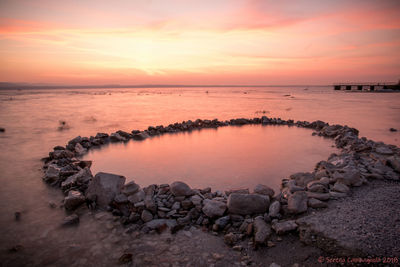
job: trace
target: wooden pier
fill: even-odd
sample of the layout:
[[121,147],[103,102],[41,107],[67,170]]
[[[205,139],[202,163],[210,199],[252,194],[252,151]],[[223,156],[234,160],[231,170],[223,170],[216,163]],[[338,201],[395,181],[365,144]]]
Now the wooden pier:
[[342,83],[334,84],[334,90],[355,91],[387,91],[400,90],[400,82],[398,83],[347,83]]

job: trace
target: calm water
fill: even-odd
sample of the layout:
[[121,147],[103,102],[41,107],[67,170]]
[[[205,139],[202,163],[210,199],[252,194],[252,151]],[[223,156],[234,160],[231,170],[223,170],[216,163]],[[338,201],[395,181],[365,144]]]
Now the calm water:
[[332,140],[311,136],[312,131],[295,127],[275,126],[248,125],[240,127],[223,127],[216,129],[204,129],[198,131],[170,134],[150,138],[143,141],[131,141],[126,144],[112,144],[100,150],[92,150],[84,159],[93,160],[92,172],[96,173],[102,171],[121,174],[141,185],[146,186],[153,183],[157,184],[168,183],[178,180],[184,181],[194,188],[204,188],[209,186],[214,190],[223,190],[235,188],[252,188],[259,183],[269,185],[277,191],[280,187],[280,183],[282,179],[295,172],[312,170],[316,162],[326,158],[336,150],[331,147]]
[[[41,265],[51,264],[62,265],[74,263],[76,259],[71,256],[77,253],[93,262],[101,262],[108,254],[108,247],[98,256],[90,249],[100,242],[97,233],[101,233],[97,223],[89,218],[82,219],[79,228],[63,229],[58,226],[65,215],[63,209],[50,209],[48,201],[60,202],[63,198],[60,192],[46,186],[41,180],[42,175],[40,158],[44,157],[56,145],[63,145],[76,135],[87,136],[94,135],[98,132],[112,132],[119,130],[143,129],[150,125],[168,124],[176,121],[217,118],[221,120],[242,117],[262,116],[263,110],[267,116],[288,119],[313,121],[319,119],[332,123],[346,124],[359,129],[362,136],[400,146],[400,132],[389,132],[390,127],[400,129],[400,93],[350,93],[334,91],[328,88],[269,88],[220,88],[126,89],[54,90],[23,90],[0,91],[0,127],[6,128],[6,133],[0,133],[0,232],[0,258],[20,258],[20,262]],[[126,149],[120,145],[108,147],[89,156],[100,164],[101,159],[94,158],[103,155],[111,160],[118,161],[117,156],[137,150],[150,153],[135,159],[141,162],[140,168],[131,169],[133,180],[143,179],[139,171],[144,166],[151,167],[156,165],[159,172],[163,174],[163,166],[156,163],[153,158],[161,162],[163,154],[155,150],[171,153],[179,153],[168,149],[169,145],[185,142],[212,156],[212,151],[206,151],[207,147],[216,148],[219,156],[230,157],[231,162],[237,162],[241,159],[224,153],[221,148],[229,146],[228,151],[238,152],[243,148],[252,160],[245,160],[243,167],[229,166],[225,172],[236,173],[242,177],[249,177],[252,169],[248,162],[272,155],[265,151],[282,153],[278,169],[289,168],[291,161],[296,161],[295,166],[302,170],[310,170],[314,164],[309,165],[314,157],[327,154],[331,142],[311,135],[311,131],[296,128],[244,127],[237,129],[231,127],[212,130],[174,135],[167,135],[140,143],[128,143]],[[218,172],[213,169],[208,171],[206,166],[193,163],[205,163],[200,154],[192,155],[186,146],[179,146],[188,156],[180,160],[190,160],[191,170],[208,177]],[[173,163],[180,166],[172,176],[156,176],[154,180],[186,175],[175,158]],[[6,254],[5,250],[17,244],[23,244],[22,254]],[[60,120],[66,120],[71,129],[62,131],[57,130]],[[14,211],[22,211],[21,222],[14,222]],[[209,142],[220,139],[221,143],[199,147],[200,142]],[[291,146],[304,155],[305,160],[290,151]],[[135,166],[133,161],[122,166],[126,171]],[[232,175],[229,179],[244,181]],[[242,138],[253,134],[256,138]],[[149,175],[148,171],[142,170],[143,175]],[[321,150],[313,150],[315,145]]]

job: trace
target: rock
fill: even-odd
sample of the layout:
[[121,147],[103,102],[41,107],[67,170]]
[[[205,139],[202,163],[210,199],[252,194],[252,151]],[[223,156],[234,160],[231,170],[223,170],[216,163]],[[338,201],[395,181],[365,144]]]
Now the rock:
[[174,203],[171,207],[172,210],[179,210],[181,206],[180,202],[174,202]]
[[62,224],[63,226],[67,226],[74,225],[79,223],[79,216],[76,214],[72,214],[72,215],[65,217]]
[[170,189],[171,193],[175,196],[189,196],[193,195],[194,192],[193,191],[186,183],[179,181],[175,181],[170,185]]
[[118,260],[118,264],[126,264],[132,261],[133,255],[130,253],[125,253],[121,255]]
[[177,227],[177,223],[176,220],[170,219],[156,219],[154,220],[148,221],[146,224],[146,226],[153,230],[157,230],[159,231],[166,227],[173,229]]
[[149,137],[149,135],[145,132],[141,132],[139,133],[133,134],[132,138],[135,140],[143,140]]
[[330,194],[328,193],[319,193],[311,192],[307,191],[306,193],[308,198],[314,198],[322,201],[326,201],[330,199]]
[[336,181],[346,185],[349,186],[358,186],[362,184],[361,176],[359,171],[352,169],[353,170],[348,170],[341,174],[342,176],[337,178]]
[[110,137],[110,141],[115,142],[123,142],[127,141],[127,139],[119,134],[117,133],[111,133]]
[[309,198],[308,201],[308,206],[312,208],[325,208],[329,206],[325,203],[317,199],[313,198]]
[[73,175],[68,177],[65,181],[61,183],[61,187],[64,191],[74,186],[79,185],[85,184],[89,183],[93,176],[89,168],[84,168],[77,173]]
[[81,192],[73,190],[72,190],[68,192],[68,196],[64,198],[64,205],[65,209],[69,210],[73,210],[85,202],[85,198],[82,194]]
[[1,128],[0,126],[0,132],[5,132],[5,128]]
[[124,176],[101,172],[98,172],[95,176],[91,181],[88,186],[86,193],[86,197],[91,200],[96,200],[97,205],[102,208],[106,208],[121,191],[126,179]]
[[[393,132],[397,132],[397,129],[395,128],[390,128],[389,131]],[[0,129],[0,131],[1,131],[1,130]]]
[[132,136],[130,133],[120,130],[119,129],[116,133],[125,138],[126,139],[130,139]]
[[345,193],[343,193],[331,191],[329,194],[330,194],[330,198],[333,199],[337,199],[349,196]]
[[254,194],[245,194],[233,193],[229,195],[227,203],[228,209],[230,213],[244,215],[248,215],[258,213],[265,213],[269,207],[269,197],[264,195]]
[[202,210],[205,215],[211,218],[219,217],[223,215],[227,207],[225,203],[220,201],[214,200],[205,199],[203,202],[203,206]]
[[263,218],[259,216],[260,217],[256,217],[254,221],[254,241],[256,245],[261,245],[266,243],[268,239],[271,235],[271,227],[265,222]]
[[392,157],[394,156],[387,158],[387,162],[390,167],[395,171],[398,173],[400,173],[400,159],[396,157]]
[[299,191],[289,196],[288,201],[288,208],[289,212],[296,214],[302,213],[306,211],[307,211],[307,202],[308,198],[306,193],[303,191]]
[[219,218],[215,221],[215,225],[217,225],[218,230],[222,230],[227,226],[230,221],[230,216],[226,216]]
[[16,222],[17,221],[20,221],[21,216],[21,212],[18,211],[14,213],[15,217]]
[[237,234],[230,232],[232,233],[229,233],[225,235],[224,236],[224,240],[225,244],[230,245],[228,246],[232,246],[236,244],[239,240],[239,238]]
[[138,185],[133,181],[131,181],[123,186],[122,190],[121,190],[124,195],[129,196],[136,193],[140,190],[140,186]]
[[74,148],[75,151],[78,156],[81,156],[87,152],[87,149],[83,147],[80,143],[77,143]]
[[114,199],[114,200],[117,204],[121,204],[129,202],[128,201],[128,197],[127,199],[126,195],[122,194],[118,194]]
[[152,220],[153,220],[153,216],[152,213],[147,210],[143,210],[141,214],[141,219],[144,220],[142,221],[146,223]]
[[271,218],[273,218],[278,217],[280,210],[281,206],[279,201],[273,201],[269,207],[269,211],[268,213]]
[[182,201],[181,204],[182,208],[186,210],[189,210],[193,205],[193,204],[190,199],[186,199]]
[[271,198],[273,197],[275,193],[273,189],[265,185],[259,184],[257,185],[256,185],[253,192],[257,194],[267,195]]
[[269,267],[280,267],[282,266],[274,262],[270,264]]
[[58,180],[59,178],[60,173],[60,169],[57,165],[51,164],[50,164],[47,169],[43,178],[43,180],[50,183]]
[[294,220],[287,220],[289,221],[278,222],[273,224],[272,227],[278,235],[281,235],[286,233],[292,231],[296,230],[298,226]]
[[128,196],[128,201],[132,203],[133,204],[143,201],[145,197],[145,194],[143,190],[141,189],[140,188],[138,192],[137,190],[137,192],[133,194]]
[[233,193],[248,194],[250,193],[248,188],[241,188],[239,189],[232,189],[225,191],[226,196],[228,196]]
[[378,153],[384,155],[393,155],[394,153],[391,149],[385,146],[381,146],[379,147],[378,147],[374,150]]
[[150,195],[145,195],[145,197],[144,201],[146,209],[150,210],[151,212],[156,213],[157,211],[157,206],[152,196]]
[[305,186],[311,181],[315,179],[315,178],[314,174],[307,172],[308,173],[302,172],[298,172],[300,173],[297,173],[290,175],[290,179],[295,180],[298,187],[299,186],[303,187]]
[[341,193],[348,193],[350,191],[349,187],[344,184],[340,183],[341,182],[336,182],[333,187],[332,190],[333,191],[335,191]]
[[320,193],[324,193],[327,192],[327,188],[324,185],[320,184],[315,184],[311,186],[308,189],[308,191]]
[[193,195],[191,198],[191,202],[194,204],[192,205],[199,206],[201,205],[203,200],[202,199],[199,195]]

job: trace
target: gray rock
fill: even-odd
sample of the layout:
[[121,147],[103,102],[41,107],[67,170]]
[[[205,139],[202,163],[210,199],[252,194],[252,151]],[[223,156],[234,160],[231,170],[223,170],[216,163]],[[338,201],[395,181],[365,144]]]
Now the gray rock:
[[143,140],[149,137],[149,135],[145,132],[139,132],[141,133],[137,133],[132,136],[133,139],[136,140]]
[[128,201],[134,204],[140,202],[144,200],[145,196],[145,194],[143,190],[141,189],[139,189],[139,191],[133,194],[128,196]]
[[306,211],[307,211],[307,202],[308,198],[306,193],[303,191],[299,191],[289,196],[288,201],[288,208],[289,212],[296,214],[302,213]]
[[89,168],[85,168],[83,169],[82,169],[77,173],[73,175],[68,177],[65,181],[61,183],[61,186],[62,190],[67,190],[67,189],[77,185],[89,183],[93,176]]
[[267,195],[271,198],[273,197],[275,193],[273,189],[265,185],[259,184],[257,185],[256,185],[253,192],[257,194]]
[[259,213],[264,213],[268,210],[270,202],[268,196],[256,194],[245,194],[233,193],[229,195],[227,203],[228,209],[230,213],[243,215],[247,215]]
[[76,214],[72,214],[72,215],[65,217],[62,224],[64,226],[69,226],[74,225],[79,223],[79,216]]
[[287,220],[289,221],[278,222],[273,224],[272,227],[278,235],[281,235],[286,233],[292,231],[296,230],[298,226],[294,220]]
[[154,200],[151,195],[146,195],[144,201],[146,209],[150,210],[151,212],[156,213],[157,210],[157,206]]
[[353,170],[349,170],[341,174],[341,178],[340,176],[337,177],[336,182],[339,182],[348,186],[358,186],[362,184],[361,176],[359,171],[352,169]]
[[258,216],[260,217],[256,217],[254,221],[254,241],[256,245],[261,245],[266,243],[268,239],[271,235],[271,229],[270,225],[267,224],[262,217]]
[[330,199],[330,194],[328,193],[318,193],[306,191],[307,197],[310,198],[314,198],[322,201],[326,201]]
[[341,182],[336,182],[333,187],[332,190],[333,191],[335,191],[341,193],[348,193],[350,191],[349,187],[344,184],[340,183]]
[[385,146],[381,146],[379,147],[378,147],[374,150],[378,153],[384,155],[393,155],[394,153],[391,149]]
[[142,221],[146,223],[152,220],[153,220],[153,216],[151,212],[147,210],[143,210],[141,214],[141,219],[144,220]]
[[314,174],[307,172],[300,172],[298,173],[297,173],[290,175],[290,179],[295,180],[297,185],[302,187],[307,185],[310,181],[314,180],[315,178]]
[[240,188],[238,189],[232,189],[225,191],[226,196],[228,196],[233,193],[248,194],[250,193],[248,188]]
[[308,190],[312,192],[323,193],[327,192],[327,188],[324,185],[320,184],[315,184],[311,186],[310,186]]
[[64,205],[65,209],[69,210],[73,210],[85,202],[85,198],[82,194],[81,192],[72,190],[68,192],[68,196],[64,198]]
[[387,160],[389,166],[393,168],[392,169],[398,173],[400,173],[400,159],[396,157],[388,157]]
[[126,178],[123,176],[108,173],[99,172],[95,176],[91,181],[88,186],[86,193],[86,197],[91,200],[96,200],[97,205],[102,208],[106,208],[113,200],[117,194],[121,193],[121,190],[125,182]]
[[174,203],[171,208],[173,210],[179,210],[181,206],[180,202],[174,202]]
[[312,208],[325,208],[329,206],[326,203],[314,198],[309,198],[308,201],[308,206]]
[[269,207],[269,211],[268,215],[272,218],[278,217],[280,210],[281,206],[279,201],[273,201]]
[[127,139],[119,134],[120,133],[112,133],[110,136],[110,140],[113,142],[123,142],[127,141]]
[[219,217],[223,215],[227,207],[225,203],[220,201],[214,200],[205,199],[203,202],[203,206],[202,210],[205,215],[211,218]]
[[225,216],[220,218],[219,218],[215,221],[215,225],[217,225],[218,230],[221,230],[225,228],[228,224],[230,220],[230,216]]
[[347,195],[349,194],[343,193],[331,191],[328,193],[330,194],[330,198],[333,199],[339,199],[345,197],[349,196]]
[[134,181],[131,181],[129,182],[123,186],[122,191],[122,193],[126,195],[127,196],[129,196],[136,193],[140,190],[140,186],[135,183]]
[[170,189],[173,195],[176,196],[189,196],[193,195],[194,192],[193,191],[186,183],[179,181],[175,181],[170,185]]
[[230,232],[232,233],[229,233],[225,235],[224,236],[224,240],[225,244],[230,245],[228,246],[232,246],[236,244],[240,239],[238,235],[234,233]]
[[164,227],[168,227],[171,229],[175,228],[177,225],[177,224],[176,220],[170,219],[156,219],[154,220],[148,221],[146,224],[146,226],[153,230],[155,229],[158,230]]

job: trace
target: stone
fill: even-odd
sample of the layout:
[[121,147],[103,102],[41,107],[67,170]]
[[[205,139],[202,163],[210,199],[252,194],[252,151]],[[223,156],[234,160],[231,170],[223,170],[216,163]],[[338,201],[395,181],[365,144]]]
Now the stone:
[[180,202],[174,202],[174,203],[171,208],[173,210],[179,210],[181,206]]
[[219,218],[215,221],[215,225],[217,225],[218,230],[222,230],[223,229],[227,226],[230,221],[230,216],[225,216],[220,218]]
[[341,193],[348,193],[350,190],[348,186],[342,183],[338,182],[336,182],[333,187],[332,190],[333,191]]
[[374,150],[378,153],[384,155],[393,155],[394,153],[391,149],[385,146],[381,146],[379,147],[378,147]]
[[387,162],[390,167],[395,171],[398,173],[400,173],[400,159],[396,157],[389,157],[388,159],[387,157]]
[[93,176],[89,168],[85,168],[83,169],[82,169],[77,173],[68,177],[65,181],[61,183],[61,186],[62,190],[67,190],[67,189],[77,185],[85,184],[89,183]]
[[69,226],[74,225],[79,223],[79,216],[76,214],[72,214],[72,215],[65,217],[62,224],[64,226]]
[[220,217],[223,215],[227,207],[227,205],[223,202],[215,200],[213,200],[205,199],[203,202],[203,206],[202,210],[205,215],[211,218]]
[[146,224],[146,226],[153,230],[160,230],[164,228],[165,227],[169,227],[167,228],[173,229],[178,226],[176,220],[170,219],[156,219],[154,220],[148,221]]
[[345,193],[343,193],[332,191],[328,194],[330,194],[330,198],[333,199],[337,199],[341,198],[346,197],[349,195]]
[[322,201],[326,201],[330,199],[330,194],[328,193],[318,193],[307,191],[306,190],[307,197],[310,198],[314,198]]
[[254,241],[256,245],[261,245],[266,243],[268,239],[271,235],[271,229],[270,225],[267,224],[262,217],[258,216],[260,217],[256,217],[254,221]]
[[86,197],[91,200],[95,200],[98,206],[102,208],[106,208],[121,191],[126,179],[124,176],[101,172],[98,172],[95,176],[89,183],[88,188],[86,192]]
[[302,213],[306,211],[307,211],[307,202],[308,198],[306,193],[303,191],[299,191],[289,196],[288,201],[288,208],[289,212],[296,214]]
[[297,173],[290,175],[290,179],[295,180],[297,185],[302,187],[307,185],[310,181],[314,180],[315,178],[314,174],[307,172],[300,172],[298,173]]
[[193,195],[191,198],[191,202],[194,204],[192,205],[199,206],[202,204],[203,199],[198,195]]
[[131,181],[124,185],[122,189],[122,193],[126,195],[127,196],[129,196],[136,193],[140,190],[140,186],[138,185],[133,181]]
[[279,201],[274,201],[270,204],[269,209],[268,215],[272,218],[278,217],[279,215],[280,210],[281,206]]
[[230,213],[242,215],[249,215],[259,213],[264,213],[268,210],[269,206],[269,197],[264,195],[254,194],[245,194],[233,193],[229,195],[227,203],[228,209]]
[[127,199],[126,195],[122,194],[118,194],[114,199],[114,200],[117,204],[121,204],[129,202],[128,201],[128,197]]
[[137,192],[133,194],[128,196],[128,201],[134,204],[140,202],[144,200],[145,196],[145,194],[143,190],[141,189],[140,188],[138,192],[137,190]]
[[150,135],[145,132],[141,132],[133,134],[132,138],[135,140],[143,140],[149,137],[149,136]]
[[156,213],[157,211],[157,206],[154,200],[151,195],[146,195],[144,201],[146,209],[150,210],[151,212]]
[[250,193],[248,188],[240,188],[238,189],[232,189],[225,191],[226,196],[228,196],[233,193],[248,194]]
[[120,130],[119,129],[116,133],[125,138],[126,139],[130,139],[132,136],[130,133]]
[[296,230],[298,226],[294,220],[287,220],[289,221],[278,222],[273,224],[272,227],[278,235],[282,235],[288,232]]
[[114,142],[124,142],[128,140],[124,137],[117,133],[111,133],[110,138],[111,141]]
[[253,192],[257,194],[267,195],[271,198],[273,197],[275,193],[273,189],[265,185],[259,184],[257,185],[256,185]]
[[153,216],[151,212],[147,210],[143,210],[141,214],[141,218],[144,223],[145,221],[145,223],[150,221],[153,220]]
[[339,182],[348,186],[356,186],[360,184],[360,182],[362,183],[360,172],[357,170],[354,169],[350,170],[345,171],[347,172],[342,173],[342,176],[337,178],[335,182]]
[[170,185],[170,189],[171,193],[175,196],[189,196],[193,195],[194,192],[193,191],[186,183],[179,181],[175,181]]
[[280,267],[282,266],[274,262],[270,264],[269,267]]
[[60,173],[60,169],[57,165],[51,164],[50,164],[47,169],[43,178],[43,180],[50,183],[58,180],[59,178]]
[[186,210],[190,209],[193,205],[193,204],[190,199],[186,199],[182,201],[181,204],[182,208]]
[[239,240],[238,235],[234,233],[230,232],[232,233],[229,233],[225,235],[224,236],[224,240],[225,244],[230,245],[228,246],[232,246],[236,244]]
[[68,196],[64,198],[64,205],[65,209],[69,210],[73,210],[85,202],[85,198],[82,194],[81,192],[73,190],[72,190],[68,192]]
[[329,206],[326,203],[314,198],[309,198],[308,201],[308,206],[312,208],[325,208]]
[[308,189],[308,191],[320,193],[324,193],[327,192],[327,188],[324,185],[320,184],[315,184],[311,186]]
[[75,151],[78,156],[81,156],[87,152],[87,149],[83,147],[80,143],[77,143],[74,148]]

